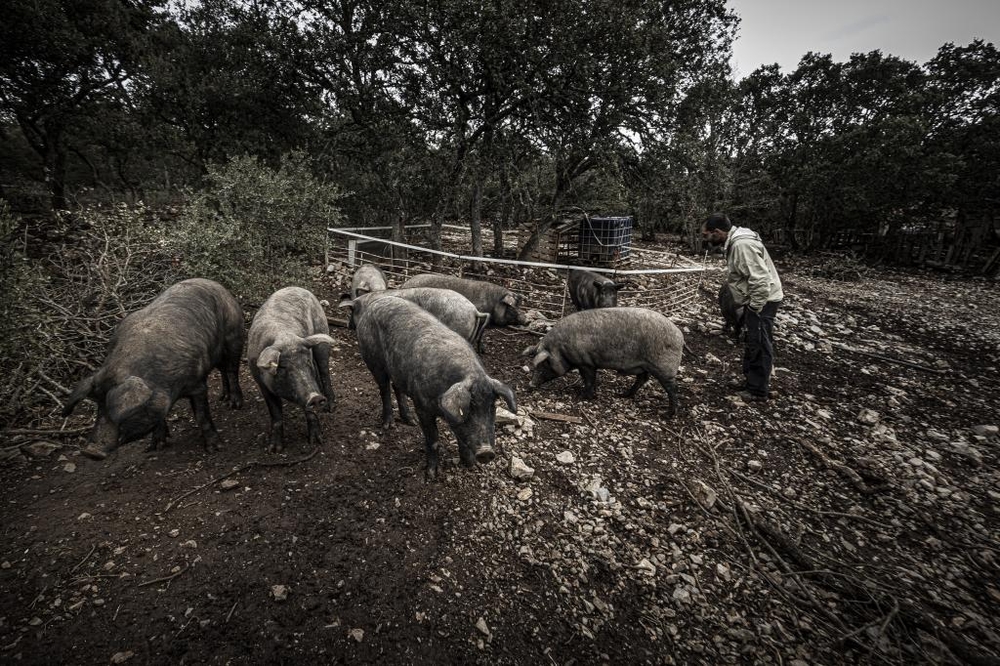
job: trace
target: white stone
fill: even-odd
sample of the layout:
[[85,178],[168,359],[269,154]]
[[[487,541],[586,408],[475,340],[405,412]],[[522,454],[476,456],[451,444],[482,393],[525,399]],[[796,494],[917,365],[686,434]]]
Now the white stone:
[[1000,430],[997,425],[979,425],[971,427],[971,430],[976,434],[985,437],[989,437],[996,436]]
[[515,479],[521,481],[530,479],[533,477],[535,470],[527,465],[525,463],[519,456],[512,456],[510,466],[510,475]]
[[286,600],[288,595],[288,588],[284,585],[279,584],[271,586],[271,594],[275,601],[281,602]]
[[707,509],[711,509],[717,501],[717,492],[701,480],[697,480],[693,492],[700,503]]
[[556,459],[560,464],[571,464],[575,462],[575,457],[572,452],[568,451],[563,451],[556,455]]
[[876,411],[865,408],[860,411],[857,417],[858,421],[867,425],[874,425],[880,421],[880,414]]

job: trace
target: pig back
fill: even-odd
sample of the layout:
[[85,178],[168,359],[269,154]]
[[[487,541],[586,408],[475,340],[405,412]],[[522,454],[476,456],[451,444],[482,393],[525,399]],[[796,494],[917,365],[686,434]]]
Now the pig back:
[[491,312],[496,304],[508,293],[504,287],[488,282],[435,274],[421,274],[411,278],[401,285],[401,289],[421,287],[429,287],[447,289],[458,292],[472,303],[480,312]]
[[351,293],[351,298],[353,299],[364,294],[383,290],[387,289],[387,283],[384,274],[379,267],[373,264],[363,264],[355,273],[352,278]]
[[436,318],[450,329],[460,335],[467,340],[472,340],[476,332],[479,312],[474,304],[467,298],[454,290],[430,287],[416,287],[397,290],[392,294],[418,305]]
[[315,295],[307,289],[293,286],[283,288],[273,293],[261,306],[255,315],[248,335],[247,352],[248,359],[256,359],[262,350],[284,335],[292,335],[302,338],[318,333],[329,334],[329,327],[324,310]]
[[470,376],[485,377],[486,373],[477,355],[467,341],[418,305],[398,297],[384,297],[369,302],[357,321],[357,340],[365,363],[372,369],[381,369],[388,373],[394,384],[418,403],[429,404],[454,384]]
[[106,365],[114,375],[121,377],[136,376],[173,383],[177,380],[200,381],[227,356],[243,354],[243,309],[229,291],[214,281],[196,278],[183,281],[169,287],[145,307],[127,316],[117,327],[110,344]]
[[683,334],[668,318],[653,310],[632,307],[585,310],[568,315],[555,324],[540,344],[548,350],[557,352],[572,364],[613,369],[627,370],[642,366],[654,366],[674,375],[680,362],[683,345]]

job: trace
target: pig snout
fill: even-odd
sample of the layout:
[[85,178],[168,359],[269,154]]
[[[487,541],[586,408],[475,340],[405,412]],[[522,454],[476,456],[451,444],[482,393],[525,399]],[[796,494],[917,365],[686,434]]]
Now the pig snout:
[[327,401],[326,397],[319,393],[314,392],[309,394],[306,401],[306,408],[312,410],[322,409],[326,405]]
[[489,464],[495,457],[495,452],[493,446],[486,444],[476,448],[475,455],[476,461],[480,464]]

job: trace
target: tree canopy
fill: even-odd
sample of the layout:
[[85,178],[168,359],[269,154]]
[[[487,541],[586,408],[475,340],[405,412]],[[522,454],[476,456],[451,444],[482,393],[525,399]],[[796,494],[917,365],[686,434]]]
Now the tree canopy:
[[152,0],[41,0],[27,4],[6,0],[0,32],[0,193],[17,208],[28,183],[44,184],[53,208],[64,208],[90,190],[114,197],[151,197],[186,185],[200,186],[213,165],[250,155],[275,168],[291,150],[307,154],[317,177],[341,187],[343,218],[352,224],[402,226],[406,221],[460,219],[472,224],[474,253],[483,253],[481,227],[490,222],[498,232],[524,222],[533,230],[522,255],[550,224],[573,211],[633,215],[642,230],[686,231],[711,210],[723,209],[791,247],[822,247],[845,233],[880,235],[957,223],[982,241],[992,241],[998,196],[1000,57],[993,43],[945,44],[929,63],[916,63],[874,50],[838,63],[824,53],[807,53],[790,73],[772,64],[734,81],[728,64],[739,23],[722,0],[574,0],[556,5],[515,0],[421,3],[404,0],[212,0],[178,4]]

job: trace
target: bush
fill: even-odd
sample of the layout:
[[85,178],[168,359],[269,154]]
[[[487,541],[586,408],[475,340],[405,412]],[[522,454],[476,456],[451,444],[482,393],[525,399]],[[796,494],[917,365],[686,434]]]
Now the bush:
[[60,229],[59,237],[72,239],[38,253],[40,258],[29,262],[19,237],[20,223],[0,207],[0,277],[4,286],[0,293],[0,356],[3,360],[3,379],[0,388],[0,422],[9,423],[50,415],[60,409],[59,394],[102,362],[112,331],[125,315],[145,305],[170,282],[170,259],[160,230],[142,204],[132,206],[120,205],[110,209],[87,208],[47,223]]
[[171,248],[179,260],[179,270],[183,277],[203,277],[213,279],[226,286],[244,303],[260,303],[276,289],[295,283],[303,284],[309,281],[309,263],[322,260],[327,240],[326,228],[339,223],[340,213],[336,203],[342,196],[337,188],[316,179],[305,154],[293,153],[285,156],[277,170],[271,169],[253,157],[238,157],[223,165],[210,165],[206,190],[194,195],[192,200],[181,212],[178,225],[172,234]]

